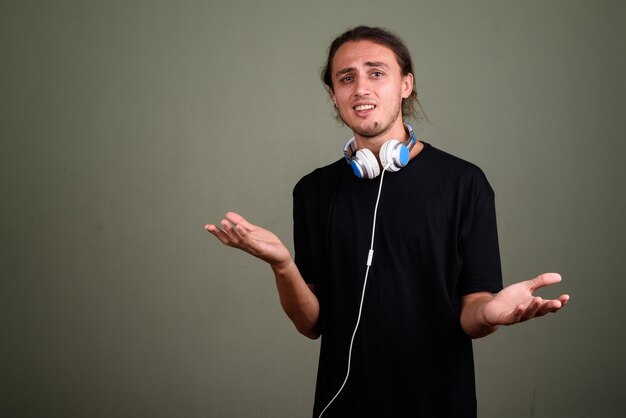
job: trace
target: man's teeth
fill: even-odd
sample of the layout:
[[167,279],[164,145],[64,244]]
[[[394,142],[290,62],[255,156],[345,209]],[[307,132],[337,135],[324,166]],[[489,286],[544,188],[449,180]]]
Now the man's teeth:
[[353,108],[357,111],[362,111],[371,109],[375,108],[375,105],[360,105]]

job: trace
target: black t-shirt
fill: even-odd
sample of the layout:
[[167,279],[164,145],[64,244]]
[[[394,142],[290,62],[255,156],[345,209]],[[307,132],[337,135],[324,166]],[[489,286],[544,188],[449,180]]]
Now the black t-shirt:
[[[325,413],[323,417],[476,417],[476,403],[471,339],[461,330],[460,321],[461,296],[478,291],[498,292],[502,287],[493,190],[478,167],[424,143],[424,149],[400,171],[385,173],[376,224],[373,262],[369,273],[361,321],[354,342],[350,378],[342,392]],[[304,176],[294,188],[294,237],[297,265],[306,282],[315,284],[320,304],[319,326],[322,334],[314,410],[315,418],[339,389],[346,375],[350,340],[356,323],[370,245],[375,203],[380,180],[359,180],[343,159]]]

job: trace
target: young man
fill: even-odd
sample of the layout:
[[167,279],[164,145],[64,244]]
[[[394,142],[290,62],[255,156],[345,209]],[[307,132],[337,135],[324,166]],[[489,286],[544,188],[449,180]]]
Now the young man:
[[399,38],[380,28],[358,27],[341,34],[331,45],[323,78],[339,116],[355,136],[345,147],[345,159],[317,170],[301,179],[294,189],[294,222],[295,262],[281,241],[273,233],[250,223],[238,214],[228,212],[220,227],[208,224],[205,228],[224,244],[239,248],[269,263],[275,274],[281,304],[299,332],[311,338],[322,337],[314,410],[314,416],[421,417],[476,417],[476,404],[471,339],[488,335],[502,325],[509,325],[559,310],[570,299],[566,294],[552,301],[532,296],[535,289],[561,281],[559,275],[550,273],[502,289],[493,192],[480,168],[414,139],[411,127],[402,123],[416,102],[412,64],[407,48]]

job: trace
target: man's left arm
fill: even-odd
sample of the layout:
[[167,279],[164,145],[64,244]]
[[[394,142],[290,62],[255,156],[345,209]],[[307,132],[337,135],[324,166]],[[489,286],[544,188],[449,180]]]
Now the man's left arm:
[[545,273],[533,279],[510,285],[494,295],[488,292],[477,292],[462,296],[461,325],[466,334],[473,338],[480,338],[495,332],[500,325],[511,325],[550,313],[559,311],[569,301],[569,295],[564,294],[556,299],[544,299],[538,296],[534,296],[533,292],[543,287],[555,284],[561,281],[561,275],[554,273]]

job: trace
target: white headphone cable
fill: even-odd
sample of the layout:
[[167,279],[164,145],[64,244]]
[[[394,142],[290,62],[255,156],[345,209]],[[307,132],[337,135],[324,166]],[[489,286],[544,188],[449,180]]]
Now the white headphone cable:
[[324,413],[330,406],[343,390],[349,378],[354,339],[360,323],[366,288],[370,267],[372,263],[374,251],[373,248],[378,206],[381,194],[384,175],[386,168],[392,164],[389,164],[383,168],[381,175],[374,213],[371,238],[371,242],[366,265],[367,265],[366,269],[357,319],[357,321],[354,329],[352,335],[349,348],[347,370],[345,378],[341,386],[337,392],[324,408],[317,418],[321,418]]

